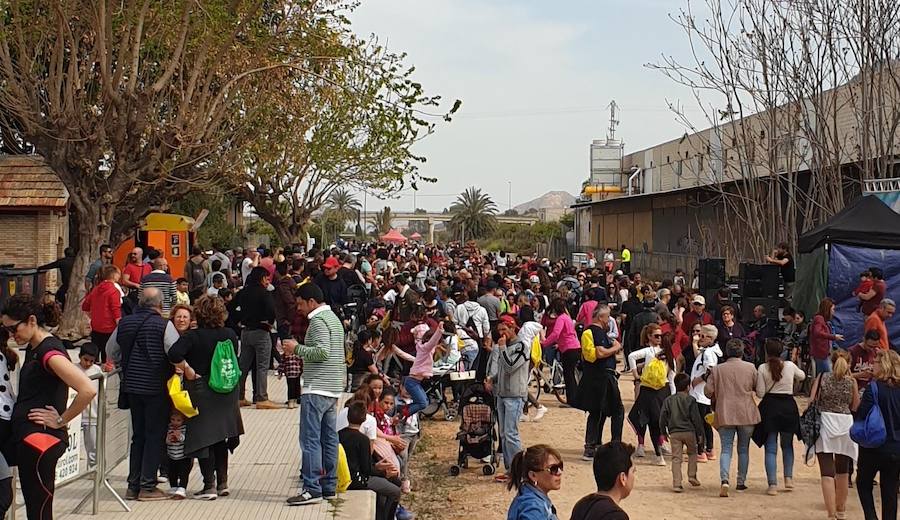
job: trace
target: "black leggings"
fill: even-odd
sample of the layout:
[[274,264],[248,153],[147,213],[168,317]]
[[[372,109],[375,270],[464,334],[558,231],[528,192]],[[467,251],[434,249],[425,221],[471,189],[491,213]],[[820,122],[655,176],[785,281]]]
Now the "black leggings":
[[14,499],[14,495],[12,483],[12,477],[9,477],[0,481],[0,518],[6,518],[6,514],[12,505]]
[[209,447],[209,457],[198,459],[199,464],[204,484],[204,489],[209,489],[215,487],[223,487],[227,485],[228,451],[224,440]]
[[875,520],[879,518],[876,511],[873,493],[873,485],[875,474],[879,474],[882,513],[881,520],[897,520],[897,510],[898,478],[900,478],[900,456],[882,451],[878,449],[869,449],[860,447],[857,465],[858,474],[857,479],[857,488],[860,501],[866,520]]
[[581,353],[580,349],[573,349],[560,353],[561,361],[563,368],[563,375],[566,388],[566,400],[569,405],[574,405],[577,398],[576,393],[577,389],[576,372],[578,363],[581,359]]
[[639,439],[643,438],[648,426],[655,455],[661,456],[660,441],[661,431],[659,421],[662,401],[671,393],[668,384],[657,390],[644,386],[640,387],[638,396],[628,415],[628,419],[634,428]]
[[825,477],[834,477],[837,475],[849,474],[852,461],[852,459],[844,455],[828,453],[816,453],[820,470],[820,476]]
[[34,447],[28,443],[29,439],[37,435],[49,435],[38,433],[32,433],[23,440],[16,448],[16,455],[19,472],[19,478],[25,503],[28,520],[52,520],[53,516],[52,506],[55,487],[55,473],[57,461],[66,450],[66,444],[58,439],[56,443],[42,450]]

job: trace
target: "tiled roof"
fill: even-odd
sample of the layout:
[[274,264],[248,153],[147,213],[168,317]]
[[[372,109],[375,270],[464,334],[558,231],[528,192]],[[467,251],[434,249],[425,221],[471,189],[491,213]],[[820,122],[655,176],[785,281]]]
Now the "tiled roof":
[[68,197],[67,190],[53,171],[40,156],[32,155],[0,155],[0,207],[26,207],[65,208]]

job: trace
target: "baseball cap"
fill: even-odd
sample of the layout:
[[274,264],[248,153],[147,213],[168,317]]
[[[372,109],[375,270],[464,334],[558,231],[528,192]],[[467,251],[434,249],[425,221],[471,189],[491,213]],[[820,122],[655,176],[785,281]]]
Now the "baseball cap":
[[529,279],[531,283],[540,283],[540,279],[538,275],[531,275]]
[[336,257],[332,256],[325,260],[323,267],[328,268],[333,268],[340,267],[340,263]]
[[705,305],[705,300],[704,296],[697,294],[699,295],[695,295],[692,299],[692,303],[696,303],[698,304]]

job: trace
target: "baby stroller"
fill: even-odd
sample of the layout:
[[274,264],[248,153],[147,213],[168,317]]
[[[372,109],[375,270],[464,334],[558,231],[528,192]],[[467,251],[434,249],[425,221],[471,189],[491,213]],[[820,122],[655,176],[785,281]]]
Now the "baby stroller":
[[495,445],[498,438],[495,428],[495,412],[494,399],[491,393],[486,390],[483,384],[479,382],[469,386],[461,393],[459,410],[460,422],[460,429],[457,435],[459,443],[458,463],[450,467],[450,475],[455,476],[460,474],[461,468],[468,468],[468,461],[469,457],[479,460],[489,459],[489,463],[485,463],[482,468],[483,475],[493,475],[497,463]]

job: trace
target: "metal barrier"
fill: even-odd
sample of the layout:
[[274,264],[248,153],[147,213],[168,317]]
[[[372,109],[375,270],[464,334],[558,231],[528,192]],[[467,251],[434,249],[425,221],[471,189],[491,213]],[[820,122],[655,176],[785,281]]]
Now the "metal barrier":
[[[112,496],[128,513],[131,509],[110,483],[107,477],[108,466],[106,458],[107,454],[107,437],[108,403],[107,395],[108,379],[112,376],[120,374],[121,369],[116,369],[108,373],[95,374],[89,378],[98,382],[97,403],[97,447],[95,464],[91,466],[89,460],[85,469],[80,471],[75,475],[57,484],[55,489],[60,489],[74,482],[80,481],[86,477],[91,477],[93,481],[91,493],[84,498],[75,508],[75,512],[79,511],[90,498],[92,505],[92,515],[97,515],[99,511],[100,494],[104,487]],[[9,514],[10,520],[16,520],[17,508],[14,501]],[[16,489],[17,469],[14,469],[13,491]],[[128,421],[129,428],[128,437],[130,439],[130,421]]]

